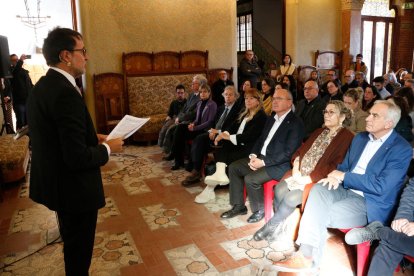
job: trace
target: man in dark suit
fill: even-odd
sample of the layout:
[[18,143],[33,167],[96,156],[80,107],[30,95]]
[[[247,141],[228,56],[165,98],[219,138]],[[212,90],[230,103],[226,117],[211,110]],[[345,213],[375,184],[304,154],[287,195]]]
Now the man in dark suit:
[[282,89],[277,89],[273,96],[272,109],[276,114],[268,119],[263,130],[261,135],[255,144],[249,157],[237,161],[232,163],[229,168],[230,190],[230,202],[232,209],[223,213],[220,218],[230,218],[248,213],[244,201],[243,190],[245,185],[249,196],[250,204],[253,214],[246,220],[250,223],[254,223],[260,221],[264,216],[263,184],[272,179],[280,179],[290,167],[291,156],[295,152],[302,142],[304,134],[304,127],[302,122],[291,110],[293,99],[291,94],[288,90]]
[[28,99],[28,114],[32,152],[32,158],[30,188],[30,198],[34,201],[41,204],[57,212],[60,231],[64,244],[65,275],[88,275],[88,270],[91,262],[95,233],[98,209],[105,205],[104,193],[101,178],[100,167],[106,163],[111,152],[118,152],[122,150],[122,138],[106,141],[106,136],[95,133],[94,127],[90,116],[79,89],[75,83],[75,78],[79,77],[84,73],[87,57],[82,37],[78,32],[63,28],[56,28],[50,32],[44,41],[43,52],[46,61],[50,68],[46,75],[39,80]]
[[25,59],[27,58],[24,53],[19,59],[16,54],[10,55],[11,67],[11,71],[14,77],[11,79],[12,93],[12,99],[13,107],[16,117],[16,128],[17,130],[21,128],[27,124],[26,107],[26,102],[29,94],[33,87],[33,85],[29,75],[29,71],[23,68],[23,64]]
[[224,98],[224,103],[218,110],[215,120],[215,127],[210,129],[208,132],[198,135],[193,141],[191,147],[191,160],[193,163],[193,167],[192,174],[187,177],[182,183],[183,186],[188,186],[200,182],[201,176],[201,169],[203,160],[216,136],[220,133],[229,129],[231,125],[235,122],[240,111],[242,103],[239,99],[240,94],[236,90],[234,86],[227,86],[222,94],[222,98]]
[[211,88],[212,92],[212,98],[216,103],[218,108],[222,107],[224,103],[224,99],[222,95],[226,86],[234,85],[233,81],[228,79],[228,75],[226,71],[225,70],[221,70],[218,74],[219,75],[219,79],[215,82],[213,84]]
[[402,189],[408,166],[412,157],[412,148],[408,142],[393,130],[400,118],[401,111],[393,102],[378,100],[370,110],[370,114],[367,118],[366,132],[362,132],[355,136],[342,163],[324,179],[314,186],[310,192],[300,224],[299,234],[296,242],[300,247],[298,252],[291,257],[293,258],[274,264],[278,271],[297,272],[309,269],[315,269],[319,266],[327,236],[327,228],[353,228],[365,225],[367,222],[378,221],[385,224],[389,224],[397,208],[399,195]]
[[326,104],[319,94],[319,90],[318,85],[314,80],[310,80],[305,83],[304,88],[304,95],[305,99],[300,100],[297,105],[295,112],[296,115],[301,118],[305,126],[305,140],[318,128],[322,127],[323,121],[324,123],[323,111],[325,108]]

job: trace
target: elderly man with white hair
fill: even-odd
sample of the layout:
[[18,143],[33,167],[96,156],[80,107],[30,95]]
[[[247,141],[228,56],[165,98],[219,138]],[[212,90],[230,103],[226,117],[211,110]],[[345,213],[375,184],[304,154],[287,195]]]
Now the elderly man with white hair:
[[300,245],[299,251],[292,255],[290,259],[275,264],[279,271],[297,272],[318,267],[327,237],[327,228],[353,228],[363,226],[374,221],[379,221],[388,226],[398,206],[398,200],[412,155],[412,149],[409,143],[393,130],[402,115],[398,106],[391,102],[380,100],[373,105],[366,120],[366,132],[362,132],[356,135],[342,163],[324,179],[312,188],[301,220],[298,239],[296,243]]

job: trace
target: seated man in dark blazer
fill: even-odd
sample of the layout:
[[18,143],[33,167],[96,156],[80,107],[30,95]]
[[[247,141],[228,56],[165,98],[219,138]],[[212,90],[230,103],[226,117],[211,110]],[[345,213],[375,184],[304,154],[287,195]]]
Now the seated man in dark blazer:
[[272,109],[276,114],[268,119],[263,130],[261,135],[255,144],[249,158],[244,158],[232,163],[229,168],[230,190],[230,202],[232,209],[223,213],[220,218],[230,218],[247,213],[243,195],[244,185],[246,185],[251,207],[253,214],[246,220],[251,223],[259,222],[264,216],[263,184],[272,179],[280,179],[290,168],[290,161],[293,154],[302,142],[304,134],[304,127],[302,122],[291,110],[293,99],[291,94],[288,90],[282,89],[277,89],[273,96]]
[[229,130],[231,125],[235,122],[243,104],[239,99],[240,95],[236,90],[234,86],[227,86],[222,94],[222,98],[224,98],[224,104],[218,110],[215,120],[215,127],[210,129],[208,132],[198,135],[193,141],[191,147],[191,160],[193,164],[193,168],[192,172],[182,183],[183,187],[200,182],[201,176],[201,169],[204,157],[208,153],[211,144],[219,133]]
[[87,275],[92,256],[97,218],[98,209],[105,206],[105,201],[100,169],[107,161],[111,152],[118,152],[122,150],[122,138],[106,140],[106,135],[96,135],[93,123],[79,89],[76,85],[75,78],[80,77],[85,71],[86,62],[88,58],[81,34],[70,29],[62,28],[56,28],[50,32],[44,41],[43,54],[50,68],[45,76],[38,81],[28,99],[27,107],[32,151],[32,161],[30,177],[30,198],[34,201],[44,205],[50,209],[57,212],[60,233],[64,243],[63,249],[66,275]]
[[312,80],[308,80],[304,86],[304,95],[305,99],[300,100],[297,105],[295,112],[296,115],[301,118],[304,124],[305,128],[305,140],[317,129],[322,127],[324,121],[323,114],[326,104],[324,100],[319,95],[319,91],[318,84]]

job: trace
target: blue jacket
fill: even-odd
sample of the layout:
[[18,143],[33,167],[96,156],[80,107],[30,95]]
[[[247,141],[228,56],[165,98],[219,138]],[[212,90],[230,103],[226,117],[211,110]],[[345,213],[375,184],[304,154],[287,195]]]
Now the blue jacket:
[[342,163],[338,166],[338,170],[345,172],[345,175],[343,184],[344,188],[358,190],[364,193],[368,222],[377,221],[387,224],[391,221],[395,213],[401,191],[408,166],[412,157],[412,149],[408,142],[393,130],[393,132],[375,154],[369,162],[364,175],[351,172],[357,164],[364,149],[369,140],[368,132],[363,132],[356,135]]

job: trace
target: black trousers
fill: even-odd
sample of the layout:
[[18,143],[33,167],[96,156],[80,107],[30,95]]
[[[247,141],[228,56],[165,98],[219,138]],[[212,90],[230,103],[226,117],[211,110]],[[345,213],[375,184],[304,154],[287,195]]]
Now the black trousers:
[[63,252],[64,250],[65,272],[67,276],[80,276],[89,275],[88,272],[91,262],[94,243],[96,226],[98,210],[94,210],[81,213],[76,213],[58,212],[59,226],[64,245]]

